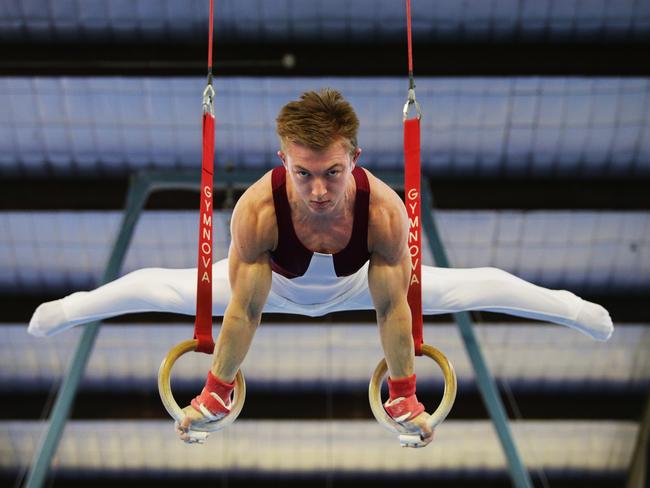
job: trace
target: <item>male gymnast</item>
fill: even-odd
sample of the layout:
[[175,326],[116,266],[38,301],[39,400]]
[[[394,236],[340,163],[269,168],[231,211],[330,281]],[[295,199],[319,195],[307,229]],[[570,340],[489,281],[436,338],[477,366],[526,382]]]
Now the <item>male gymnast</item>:
[[[396,420],[418,431],[426,446],[434,437],[426,422],[429,416],[417,399],[413,369],[414,347],[407,293],[411,265],[407,242],[409,225],[404,203],[392,189],[357,164],[362,151],[356,142],[359,121],[351,105],[334,89],[307,92],[282,108],[276,120],[281,149],[277,153],[282,163],[253,184],[238,200],[231,218],[231,241],[228,258],[213,264],[213,315],[224,315],[205,388],[184,410],[185,420],[175,428],[181,440],[195,442],[191,423],[215,420],[229,413],[234,378],[249,349],[263,312],[277,312],[319,316],[336,311],[374,309],[389,373],[389,399],[383,407]],[[485,310],[553,322],[574,328],[597,340],[607,340],[614,329],[608,311],[567,291],[543,289],[496,268],[452,269],[422,266],[423,314],[452,313],[465,310]],[[196,299],[196,269],[173,269],[150,268],[135,271],[92,291],[74,293],[62,299],[42,304],[35,312],[27,330],[35,336],[48,336],[73,326],[121,314],[148,311],[164,311],[194,315]]]

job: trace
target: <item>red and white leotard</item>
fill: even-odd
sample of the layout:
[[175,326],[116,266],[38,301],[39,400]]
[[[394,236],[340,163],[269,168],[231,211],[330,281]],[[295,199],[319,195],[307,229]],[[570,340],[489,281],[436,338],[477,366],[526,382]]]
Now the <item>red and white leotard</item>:
[[286,186],[286,169],[281,165],[272,171],[272,184],[273,198],[278,229],[278,246],[271,252],[272,284],[273,302],[279,301],[292,311],[297,308],[307,315],[321,315],[340,308],[343,302],[347,302],[362,292],[367,293],[367,268],[370,256],[367,246],[368,238],[368,223],[370,192],[368,177],[362,168],[356,166],[353,171],[356,187],[352,236],[345,248],[334,254],[325,254],[308,250],[298,238],[293,227]]

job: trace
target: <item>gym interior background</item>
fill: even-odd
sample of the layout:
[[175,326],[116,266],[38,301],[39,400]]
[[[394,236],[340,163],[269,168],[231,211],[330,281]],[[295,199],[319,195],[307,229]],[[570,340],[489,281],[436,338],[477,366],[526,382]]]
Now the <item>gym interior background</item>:
[[[422,109],[422,180],[433,187],[435,217],[452,263],[456,267],[497,266],[542,286],[568,289],[609,309],[617,329],[609,343],[597,343],[570,329],[492,314],[473,314],[477,334],[506,406],[517,446],[537,486],[621,487],[629,481],[635,460],[647,461],[648,387],[650,383],[650,193],[650,0],[412,0],[416,94]],[[80,335],[78,328],[46,340],[26,334],[28,318],[39,303],[98,285],[122,217],[130,176],[143,170],[172,169],[200,176],[201,94],[205,84],[208,0],[1,0],[0,7],[0,479],[3,486],[21,486],[41,435],[55,394]],[[119,483],[161,487],[206,481],[211,486],[389,486],[510,487],[504,457],[479,393],[458,332],[450,316],[426,317],[425,341],[443,350],[457,368],[459,392],[454,409],[426,450],[405,450],[372,419],[366,385],[381,354],[373,313],[355,312],[313,319],[284,315],[266,315],[243,367],[249,385],[246,406],[237,422],[199,447],[180,443],[157,395],[156,368],[170,347],[192,335],[192,318],[168,314],[135,314],[107,321],[102,328],[47,481],[47,486],[113,486]],[[217,0],[215,10],[216,172],[262,172],[277,164],[274,119],[280,107],[310,88],[335,87],[353,104],[360,118],[361,164],[371,170],[403,172],[401,112],[408,90],[405,3],[397,0]],[[199,193],[177,189],[153,194],[139,223],[121,273],[142,267],[194,267]],[[178,402],[188,401],[201,387],[210,359],[198,354],[183,358],[173,371]],[[227,184],[215,193],[216,258],[227,254],[229,212],[245,187]],[[427,406],[439,401],[441,384],[438,372],[423,360],[417,362],[418,393]]]

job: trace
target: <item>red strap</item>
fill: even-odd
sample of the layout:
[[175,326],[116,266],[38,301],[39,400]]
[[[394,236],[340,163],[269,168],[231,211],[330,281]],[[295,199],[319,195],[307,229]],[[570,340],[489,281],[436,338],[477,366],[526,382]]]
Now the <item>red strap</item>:
[[412,49],[412,40],[411,19],[411,15],[410,0],[406,0],[406,5],[407,27],[407,34],[408,56],[408,71],[411,76],[413,72]]
[[210,0],[209,17],[209,38],[208,61],[208,71],[211,72],[212,66],[212,58],[213,36],[213,15],[214,9],[213,4],[213,0]]
[[[204,107],[202,123],[202,163],[200,209],[197,286],[196,318],[195,322],[194,337],[198,342],[196,351],[212,354],[215,346],[212,335],[212,277],[213,241],[212,237],[213,227],[213,182],[214,160],[215,121],[209,107]],[[213,28],[213,0],[210,0],[209,28],[208,71],[208,84],[210,89],[212,82],[212,50]]]
[[212,260],[213,252],[212,248],[213,242],[212,238],[213,200],[214,140],[214,117],[209,113],[203,113],[203,152],[201,186],[198,261],[197,292],[197,300],[194,338],[198,340],[197,351],[212,354],[214,347],[214,342],[212,336]]
[[408,243],[411,262],[411,271],[408,292],[408,302],[411,310],[412,320],[412,332],[414,341],[415,353],[418,357],[422,355],[423,332],[422,308],[421,271],[421,230],[420,163],[420,116],[418,107],[418,118],[406,120],[409,105],[415,102],[414,95],[414,87],[412,49],[411,15],[410,0],[406,1],[408,60],[409,90],[409,99],[404,109],[405,195],[405,200],[409,222],[409,232]]
[[421,261],[422,257],[421,246],[421,208],[420,185],[420,120],[416,118],[404,121],[405,186],[405,200],[409,222],[409,230],[408,243],[411,262],[411,269],[408,292],[408,302],[411,310],[412,320],[412,331],[415,347],[415,355],[422,355],[421,347],[423,340],[422,301],[421,278]]

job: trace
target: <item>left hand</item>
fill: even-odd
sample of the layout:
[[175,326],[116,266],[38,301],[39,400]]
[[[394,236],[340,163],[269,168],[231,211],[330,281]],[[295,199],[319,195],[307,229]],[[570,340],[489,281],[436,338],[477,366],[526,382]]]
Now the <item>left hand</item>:
[[425,447],[432,442],[434,435],[434,430],[430,428],[427,422],[430,417],[429,413],[423,412],[420,415],[408,421],[401,422],[404,426],[410,429],[413,429],[413,435],[420,435],[421,443],[404,445],[404,447],[420,448]]
[[175,423],[175,430],[180,439],[189,444],[198,443],[204,443],[209,433],[194,431],[191,428],[193,424],[199,424],[208,421],[205,417],[190,405],[183,409],[184,417],[180,424],[177,420]]

